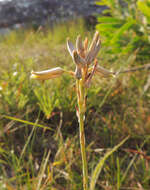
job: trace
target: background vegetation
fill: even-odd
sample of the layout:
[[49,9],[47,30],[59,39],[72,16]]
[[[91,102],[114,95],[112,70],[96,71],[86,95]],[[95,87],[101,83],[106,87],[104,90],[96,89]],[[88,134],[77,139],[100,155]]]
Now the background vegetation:
[[[74,69],[71,58],[66,49],[66,39],[68,35],[73,42],[79,33],[83,37],[88,36],[90,39],[95,30],[87,28],[82,20],[78,20],[58,25],[51,29],[47,28],[40,28],[36,31],[32,29],[16,31],[12,32],[8,35],[0,38],[0,118],[0,189],[5,190],[27,189],[54,190],[77,190],[82,189],[81,160],[78,137],[78,127],[75,110],[76,105],[75,86],[74,81],[66,75],[58,79],[50,80],[43,84],[37,81],[30,80],[30,74],[31,70],[42,70],[57,66],[65,67]],[[115,78],[94,78],[93,83],[88,93],[87,102],[87,112],[85,124],[85,130],[87,141],[88,162],[90,167],[90,172],[92,172],[95,165],[99,159],[107,150],[112,148],[128,135],[130,135],[130,139],[115,153],[106,162],[96,188],[97,190],[102,189],[137,189],[141,190],[150,188],[150,170],[149,166],[150,142],[149,140],[150,136],[150,79],[148,70],[134,72],[120,75]],[[119,4],[118,1],[104,0],[100,4],[104,4],[111,8],[105,11],[103,16],[98,16],[97,30],[100,30],[101,35],[102,47],[98,57],[100,65],[110,70],[119,71],[134,66],[138,66],[149,63],[150,57],[150,39],[149,35],[150,19],[150,1],[126,0],[124,4]]]

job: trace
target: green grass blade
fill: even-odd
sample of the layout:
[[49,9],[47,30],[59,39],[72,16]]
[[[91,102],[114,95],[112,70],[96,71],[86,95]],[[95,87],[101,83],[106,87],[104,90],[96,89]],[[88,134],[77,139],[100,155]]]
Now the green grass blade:
[[135,162],[135,161],[137,157],[137,155],[134,155],[134,156],[128,165],[121,179],[121,184],[122,184],[127,176],[128,173],[131,168]]
[[[32,129],[32,130],[29,136],[28,137],[28,138],[24,146],[20,156],[20,161],[22,159],[23,155],[24,155],[28,145],[30,141],[32,136],[35,129],[35,125]],[[36,124],[36,123],[35,122],[35,124]]]
[[121,183],[120,176],[121,176],[120,172],[120,168],[119,157],[117,157],[117,190],[119,190],[121,185]]
[[2,115],[2,117],[8,119],[23,123],[24,123],[28,125],[39,127],[44,129],[54,131],[52,128],[39,124],[38,124],[24,120],[17,118],[5,115]]
[[106,153],[103,158],[102,157],[96,166],[91,177],[90,188],[90,190],[94,190],[95,188],[96,183],[101,171],[104,164],[107,158],[112,154],[122,145],[128,140],[129,136],[127,137],[123,140],[111,150]]
[[50,153],[50,151],[49,151],[45,160],[45,161],[42,166],[39,174],[40,174],[39,177],[37,186],[36,190],[40,190],[41,185],[44,174],[44,173],[46,169],[47,164],[49,159]]

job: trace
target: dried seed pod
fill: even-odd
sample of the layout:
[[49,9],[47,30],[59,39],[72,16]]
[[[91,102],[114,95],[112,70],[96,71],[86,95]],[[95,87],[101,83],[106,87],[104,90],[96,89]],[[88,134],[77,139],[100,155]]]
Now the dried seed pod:
[[97,30],[94,35],[93,39],[90,46],[89,51],[93,51],[94,50],[97,43],[99,39],[99,32]]
[[100,48],[100,43],[99,34],[97,31],[94,36],[88,52],[86,56],[86,62],[89,64],[95,59],[97,55]]
[[54,78],[61,76],[64,72],[65,71],[61,68],[59,67],[57,67],[55,68],[43,71],[37,72],[32,71],[31,74],[31,78],[34,79],[42,80],[46,80]]
[[76,41],[76,46],[78,54],[82,55],[84,51],[84,48],[82,43],[82,39],[80,35],[78,35]]
[[94,60],[96,57],[100,49],[101,42],[100,39],[99,39],[95,47],[95,48],[91,53],[90,58],[90,62],[94,61]]
[[84,50],[86,54],[88,47],[88,38],[86,37],[84,41]]

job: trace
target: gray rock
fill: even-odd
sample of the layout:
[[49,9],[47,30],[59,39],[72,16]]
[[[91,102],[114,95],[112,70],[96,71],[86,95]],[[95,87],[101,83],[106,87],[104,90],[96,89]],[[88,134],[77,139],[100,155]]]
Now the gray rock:
[[43,25],[48,22],[51,23],[62,21],[82,16],[87,16],[91,15],[100,14],[105,7],[96,6],[94,0],[3,0],[5,1],[0,1],[0,28],[10,27],[15,25],[18,24],[20,25],[28,23],[32,24]]

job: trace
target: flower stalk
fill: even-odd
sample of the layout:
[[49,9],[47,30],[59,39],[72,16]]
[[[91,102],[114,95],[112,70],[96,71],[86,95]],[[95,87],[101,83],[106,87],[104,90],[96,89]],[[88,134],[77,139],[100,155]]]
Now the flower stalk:
[[[79,125],[80,147],[81,151],[82,163],[83,185],[83,190],[89,190],[88,173],[87,161],[86,152],[85,135],[84,128],[84,124],[86,108],[86,100],[87,88],[90,87],[91,81],[94,75],[102,75],[102,77],[112,76],[114,73],[109,71],[102,67],[98,66],[98,62],[96,58],[97,55],[100,49],[100,39],[99,34],[97,31],[94,36],[90,46],[88,44],[88,40],[86,37],[83,43],[80,35],[79,35],[76,40],[76,47],[74,47],[74,46],[68,38],[67,41],[67,47],[70,54],[76,67],[75,72],[69,71],[67,71],[59,67],[54,68],[49,70],[38,72],[31,71],[31,78],[32,78],[44,81],[44,80],[56,78],[61,76],[64,72],[74,77],[76,81],[76,85],[77,101],[78,106],[76,111],[78,119]],[[95,63],[92,65],[93,61]]]
[[88,190],[88,171],[86,155],[85,140],[84,126],[85,112],[85,100],[86,94],[84,88],[82,78],[81,80],[77,80],[76,83],[77,94],[78,104],[77,117],[78,115],[79,128],[80,144],[81,153],[82,159],[82,166],[83,182],[83,186],[84,190]]

